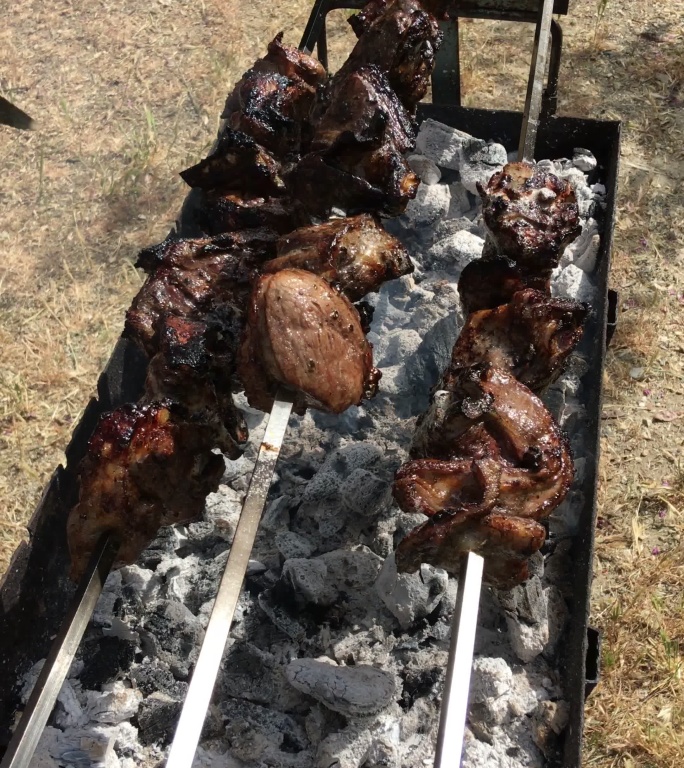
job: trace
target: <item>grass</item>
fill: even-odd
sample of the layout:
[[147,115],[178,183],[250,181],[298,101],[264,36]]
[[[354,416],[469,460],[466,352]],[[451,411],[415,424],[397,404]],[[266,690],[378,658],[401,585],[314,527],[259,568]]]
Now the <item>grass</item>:
[[[142,4],[127,0],[96,0],[85,7],[62,0],[47,6],[30,0],[12,7],[0,32],[0,90],[38,119],[38,131],[21,135],[0,127],[0,205],[2,214],[0,280],[0,572],[5,568],[50,473],[63,458],[64,447],[122,327],[123,313],[141,282],[132,265],[139,248],[164,238],[186,193],[177,173],[202,155],[214,136],[227,88],[282,27],[287,40],[297,43],[311,6],[305,1],[165,0]],[[565,38],[560,87],[560,113],[623,121],[619,204],[611,282],[620,291],[620,321],[607,361],[592,620],[604,636],[602,681],[588,702],[584,765],[600,768],[675,768],[684,759],[684,693],[682,689],[684,481],[681,458],[684,432],[684,234],[680,225],[684,218],[684,0],[604,2],[572,0],[570,17],[562,19]],[[518,25],[462,20],[462,93],[466,105],[521,110],[533,31]],[[330,27],[331,61],[339,60],[350,40],[341,11]]]

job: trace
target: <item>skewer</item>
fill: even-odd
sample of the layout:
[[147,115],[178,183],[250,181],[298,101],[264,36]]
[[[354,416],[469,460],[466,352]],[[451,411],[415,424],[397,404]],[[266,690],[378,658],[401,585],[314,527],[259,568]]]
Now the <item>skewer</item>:
[[220,584],[200,652],[185,699],[167,761],[167,768],[191,768],[211,698],[256,535],[286,431],[293,404],[289,396],[279,391],[270,414],[228,559]]
[[[456,768],[461,764],[475,639],[484,562],[483,558],[473,552],[469,552],[462,568],[459,580],[457,602],[452,621],[451,641],[445,682],[440,713],[440,722],[435,754],[434,768]],[[554,0],[540,0],[527,92],[518,150],[518,161],[533,161],[543,94],[543,80],[546,67]]]
[[30,768],[33,755],[71,665],[110,570],[118,554],[119,542],[110,535],[103,535],[76,592],[67,614],[54,641],[29,698],[21,719],[15,731],[2,761],[0,768]]

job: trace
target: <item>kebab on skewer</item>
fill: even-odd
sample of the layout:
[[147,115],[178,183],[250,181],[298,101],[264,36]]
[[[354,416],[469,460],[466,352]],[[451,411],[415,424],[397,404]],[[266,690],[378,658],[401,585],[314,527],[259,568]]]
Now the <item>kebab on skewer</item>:
[[[149,275],[127,315],[126,332],[150,357],[145,393],[139,403],[122,406],[100,420],[80,468],[80,498],[67,523],[73,579],[81,574],[100,535],[109,531],[123,540],[116,565],[133,562],[161,525],[190,520],[202,514],[205,496],[219,485],[224,459],[214,452],[217,447],[232,459],[240,455],[248,439],[245,423],[233,400],[233,391],[244,388],[252,406],[268,409],[279,386],[294,392],[297,412],[312,406],[337,413],[375,393],[379,372],[373,368],[366,307],[352,304],[387,280],[413,270],[404,247],[383,231],[376,213],[401,212],[419,183],[401,155],[415,143],[414,125],[380,69],[347,72],[332,83],[315,109],[310,108],[325,73],[314,59],[284,44],[278,36],[267,53],[237,85],[224,110],[227,124],[212,155],[181,175],[189,185],[201,189],[205,222],[219,208],[227,231],[217,233],[213,224],[203,239],[167,241],[142,253],[138,263]],[[339,200],[328,194],[325,212],[365,213],[284,234],[322,211],[313,202],[318,182],[300,184],[295,173],[306,158],[333,147],[351,193],[340,188]],[[430,58],[421,53],[420,70],[429,78]],[[346,109],[348,94],[356,94],[351,115]],[[347,120],[336,133],[335,120]]]
[[[532,165],[519,163],[506,166],[480,192],[490,237],[502,250],[510,267],[507,280],[492,284],[500,262],[486,255],[465,268],[458,290],[470,312],[452,352],[451,361],[434,390],[428,411],[419,418],[409,460],[399,469],[395,478],[394,495],[402,510],[423,513],[430,519],[411,531],[397,546],[396,559],[399,571],[414,571],[425,561],[455,573],[470,550],[485,557],[484,581],[507,589],[529,577],[528,560],[547,538],[543,523],[565,497],[575,476],[568,441],[536,393],[558,378],[566,359],[580,340],[588,307],[572,300],[548,296],[549,277],[564,248],[579,232],[576,202],[570,185],[554,176],[536,171]],[[489,276],[488,284],[473,280],[472,275]],[[525,286],[533,282],[546,288],[546,292]],[[553,195],[538,193],[553,188]]]

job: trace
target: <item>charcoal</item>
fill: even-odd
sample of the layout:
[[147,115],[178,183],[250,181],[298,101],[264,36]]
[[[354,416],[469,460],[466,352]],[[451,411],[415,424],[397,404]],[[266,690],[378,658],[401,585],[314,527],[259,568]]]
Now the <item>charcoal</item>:
[[136,651],[134,643],[122,639],[118,637],[107,637],[87,637],[81,646],[81,657],[83,664],[79,679],[84,688],[96,690],[106,683],[110,682],[129,670],[134,660]]
[[137,719],[141,741],[146,745],[157,744],[163,746],[171,742],[182,706],[182,702],[162,692],[154,692],[143,700]]

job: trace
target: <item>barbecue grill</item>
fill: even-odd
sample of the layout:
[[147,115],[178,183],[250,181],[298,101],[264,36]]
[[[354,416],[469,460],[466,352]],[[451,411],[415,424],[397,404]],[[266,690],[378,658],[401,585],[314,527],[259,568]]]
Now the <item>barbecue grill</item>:
[[[591,367],[584,381],[587,389],[585,436],[594,456],[587,464],[585,500],[571,546],[574,567],[570,619],[561,658],[565,696],[570,705],[570,720],[566,730],[562,766],[580,766],[584,701],[598,681],[599,635],[588,623],[596,506],[596,493],[602,387],[601,383],[606,344],[615,323],[615,297],[607,288],[617,188],[620,133],[619,122],[555,116],[556,89],[562,37],[558,23],[554,21],[552,52],[537,142],[537,157],[571,157],[576,146],[590,150],[599,162],[594,177],[606,186],[606,208],[601,214],[602,237],[595,278],[599,294],[585,332],[584,352]],[[0,587],[0,663],[5,672],[0,683],[0,754],[9,740],[19,704],[19,688],[23,675],[38,660],[45,657],[75,591],[67,576],[69,560],[65,532],[66,516],[77,499],[76,469],[85,452],[88,439],[102,413],[139,398],[145,379],[146,359],[134,344],[122,338],[117,344],[97,386],[97,397],[88,404],[65,452],[66,466],[57,467],[29,524],[30,541],[19,546]],[[419,105],[418,121],[430,118],[473,135],[497,141],[513,152],[517,146],[524,115],[517,112],[460,107],[457,20],[444,25],[446,36],[433,77],[432,103]],[[536,0],[471,0],[462,3],[462,16],[533,22],[536,18]],[[325,17],[333,9],[363,7],[362,1],[317,0],[300,46],[311,51],[317,45],[319,58],[327,64]],[[173,233],[190,238],[198,232],[194,217],[196,192],[189,193]],[[554,11],[560,14],[567,13],[567,0],[556,0]]]

